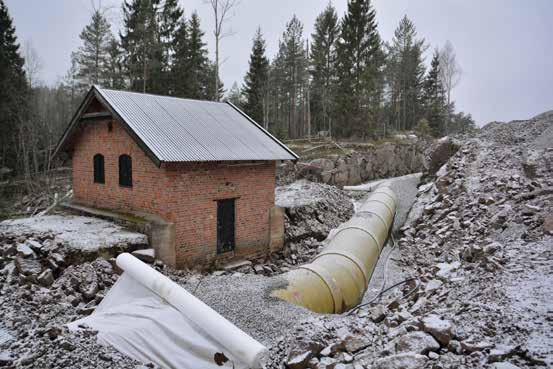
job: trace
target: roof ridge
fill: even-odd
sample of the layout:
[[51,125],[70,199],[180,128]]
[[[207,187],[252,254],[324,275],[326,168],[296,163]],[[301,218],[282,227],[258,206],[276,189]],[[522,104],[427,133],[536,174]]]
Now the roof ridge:
[[98,90],[109,91],[121,93],[124,93],[140,95],[150,96],[182,100],[201,102],[208,103],[222,104],[226,104],[226,102],[222,101],[205,100],[199,99],[187,98],[175,96],[149,93],[141,92],[126,90],[120,90],[101,87],[100,85],[93,85],[94,88]]

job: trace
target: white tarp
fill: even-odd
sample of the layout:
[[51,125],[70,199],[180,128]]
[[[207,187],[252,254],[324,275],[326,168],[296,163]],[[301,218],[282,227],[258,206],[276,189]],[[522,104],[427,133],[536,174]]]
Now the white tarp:
[[114,285],[92,315],[69,324],[69,329],[78,329],[81,324],[98,331],[98,342],[112,346],[120,352],[130,357],[145,363],[151,362],[163,368],[218,369],[222,368],[213,361],[215,353],[222,353],[230,359],[223,367],[247,368],[250,366],[242,363],[194,322],[186,318],[184,314],[125,272]]

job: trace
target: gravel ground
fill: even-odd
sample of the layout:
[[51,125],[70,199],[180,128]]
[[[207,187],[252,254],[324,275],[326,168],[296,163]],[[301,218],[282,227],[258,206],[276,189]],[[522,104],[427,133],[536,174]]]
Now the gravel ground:
[[200,299],[240,328],[262,343],[268,346],[272,345],[284,332],[288,331],[300,321],[316,315],[308,310],[271,297],[271,291],[283,286],[286,282],[280,277],[268,277],[251,274],[236,273],[232,275],[220,276],[207,275],[202,278],[198,286],[198,279],[194,278],[186,282],[183,286],[189,291],[194,291],[195,296]]

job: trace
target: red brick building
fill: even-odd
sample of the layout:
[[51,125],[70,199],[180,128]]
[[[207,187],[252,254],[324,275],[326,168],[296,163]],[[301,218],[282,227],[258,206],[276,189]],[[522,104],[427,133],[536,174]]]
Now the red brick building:
[[59,143],[56,152],[65,151],[72,157],[74,202],[91,207],[133,214],[154,214],[173,226],[174,232],[167,242],[155,246],[158,254],[165,262],[179,267],[211,264],[216,261],[255,256],[268,252],[271,236],[271,213],[275,214],[274,203],[275,171],[276,160],[294,160],[298,157],[283,144],[230,103],[201,101],[110,90],[92,87]]

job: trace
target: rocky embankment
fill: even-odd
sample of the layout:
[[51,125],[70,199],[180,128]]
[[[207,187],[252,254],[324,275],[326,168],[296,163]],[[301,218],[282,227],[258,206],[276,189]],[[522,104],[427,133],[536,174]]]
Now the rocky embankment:
[[552,367],[553,360],[553,228],[553,113],[546,113],[531,120],[504,124],[493,124],[483,129],[479,137],[466,141],[458,152],[438,171],[436,180],[420,187],[418,197],[398,242],[399,257],[391,261],[401,268],[408,281],[399,287],[390,291],[379,301],[342,316],[321,316],[304,322],[272,348],[272,361],[268,366],[278,368],[385,368],[390,369],[423,368],[491,368],[502,369]]
[[349,146],[344,145],[347,153],[328,155],[321,155],[314,159],[307,157],[303,159],[301,151],[299,162],[295,164],[290,162],[283,164],[279,169],[279,181],[282,185],[302,178],[317,182],[333,185],[340,187],[347,185],[356,185],[370,180],[404,175],[423,171],[425,166],[425,146],[422,141],[416,140],[389,142],[376,145],[354,145],[350,150]]

